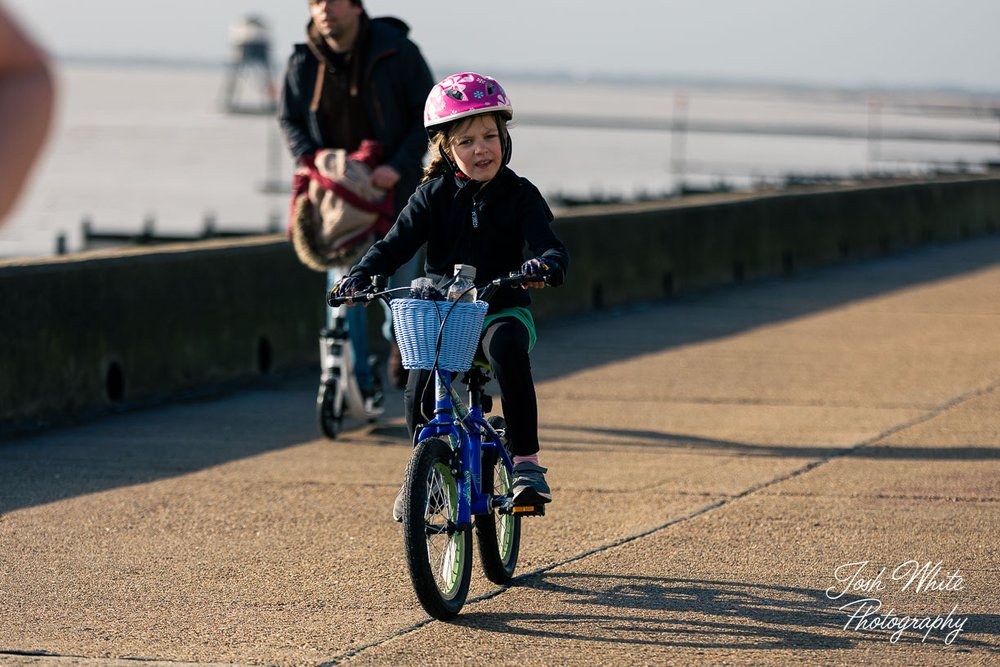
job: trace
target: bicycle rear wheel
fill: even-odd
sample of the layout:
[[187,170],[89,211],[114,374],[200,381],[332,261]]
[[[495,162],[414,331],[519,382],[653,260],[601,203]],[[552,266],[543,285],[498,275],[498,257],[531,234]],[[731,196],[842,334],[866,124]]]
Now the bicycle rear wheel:
[[412,584],[423,608],[436,619],[448,619],[458,614],[465,602],[471,578],[471,526],[460,531],[456,526],[460,488],[458,480],[452,472],[453,451],[447,443],[437,438],[429,438],[418,444],[412,455],[406,472],[403,520],[404,528],[404,546]]
[[[509,582],[514,574],[518,557],[521,529],[521,518],[513,514],[500,512],[493,508],[489,514],[475,516],[475,525],[480,561],[487,578],[494,583],[501,584]],[[482,479],[482,490],[485,495],[512,497],[512,477],[495,449],[483,450]],[[506,430],[506,423],[502,417],[494,416],[488,419],[488,424],[500,433],[505,447],[508,443],[503,435]]]

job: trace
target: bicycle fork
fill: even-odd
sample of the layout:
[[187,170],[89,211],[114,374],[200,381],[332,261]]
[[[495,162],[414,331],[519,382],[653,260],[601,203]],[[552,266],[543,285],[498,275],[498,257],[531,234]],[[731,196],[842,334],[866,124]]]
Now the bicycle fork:
[[[513,470],[513,464],[506,450],[496,444],[500,437],[483,419],[482,409],[478,407],[474,394],[471,408],[466,407],[454,386],[438,372],[435,379],[436,393],[435,419],[428,425],[436,436],[445,435],[453,451],[452,474],[458,478],[461,487],[458,499],[456,526],[461,529],[471,524],[473,515],[489,514],[493,509],[507,514],[513,510],[509,498],[483,493],[482,474],[482,456],[485,449],[497,450],[498,464],[504,466],[508,472]],[[484,440],[484,431],[489,437]],[[420,439],[428,437],[422,433]],[[448,423],[449,416],[453,420]]]

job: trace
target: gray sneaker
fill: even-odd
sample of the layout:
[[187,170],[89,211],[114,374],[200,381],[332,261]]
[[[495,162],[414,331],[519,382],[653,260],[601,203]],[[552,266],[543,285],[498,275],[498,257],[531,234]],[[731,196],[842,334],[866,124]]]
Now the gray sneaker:
[[395,498],[392,513],[393,520],[401,523],[403,519],[404,490],[404,486],[401,486]]
[[522,462],[514,466],[513,491],[513,506],[529,506],[540,505],[551,501],[551,493],[543,475],[548,469],[529,462]]

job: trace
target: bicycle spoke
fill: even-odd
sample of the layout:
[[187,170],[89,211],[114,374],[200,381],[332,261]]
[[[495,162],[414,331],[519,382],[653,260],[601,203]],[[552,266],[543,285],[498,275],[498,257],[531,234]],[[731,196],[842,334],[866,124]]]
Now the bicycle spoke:
[[438,566],[434,568],[434,576],[443,591],[451,591],[455,584],[457,574],[456,567],[459,557],[458,537],[455,532],[452,511],[453,507],[449,492],[450,486],[439,469],[434,469],[428,478],[428,494],[425,512],[425,532],[427,536],[427,551],[429,562]]

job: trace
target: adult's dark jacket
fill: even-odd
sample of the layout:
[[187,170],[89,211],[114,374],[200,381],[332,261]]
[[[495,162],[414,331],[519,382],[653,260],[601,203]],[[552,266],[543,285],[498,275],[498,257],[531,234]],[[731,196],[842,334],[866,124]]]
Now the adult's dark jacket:
[[[495,178],[483,186],[477,181],[463,181],[450,174],[437,177],[418,187],[386,236],[371,247],[349,273],[367,278],[374,275],[391,275],[426,243],[425,273],[440,284],[452,277],[454,264],[470,264],[477,268],[476,284],[482,284],[519,269],[526,258],[524,252],[526,245],[531,256],[551,260],[558,268],[552,284],[557,285],[562,282],[569,263],[568,251],[551,229],[552,213],[538,189],[526,179],[519,177],[507,167],[503,167]],[[528,306],[530,302],[529,290],[505,288],[497,291],[490,301],[490,313],[513,306]]]
[[[373,136],[385,149],[385,163],[395,169],[402,177],[396,187],[396,212],[401,209],[419,182],[422,171],[422,162],[427,146],[427,136],[422,124],[423,107],[427,96],[434,83],[427,65],[417,46],[407,38],[409,28],[401,19],[382,17],[368,20],[367,52],[364,56],[360,71],[361,80],[360,93],[363,97]],[[307,43],[296,44],[288,63],[279,110],[279,121],[295,160],[331,146],[324,146],[317,113],[311,110],[320,62]]]

